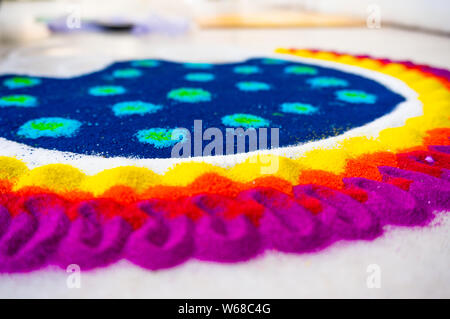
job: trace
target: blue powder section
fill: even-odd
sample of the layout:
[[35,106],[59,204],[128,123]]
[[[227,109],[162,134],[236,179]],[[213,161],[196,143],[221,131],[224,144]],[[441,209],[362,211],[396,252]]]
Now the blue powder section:
[[[193,132],[194,120],[203,120],[203,128],[218,127],[225,134],[225,127],[235,127],[239,121],[242,127],[279,127],[280,146],[287,146],[337,135],[372,121],[392,111],[404,98],[376,82],[361,76],[333,69],[276,59],[256,58],[241,62],[222,64],[196,63],[177,63],[161,60],[141,60],[116,63],[100,71],[67,79],[37,77],[9,74],[0,76],[0,97],[17,96],[3,101],[0,107],[0,136],[15,141],[35,147],[86,154],[97,154],[109,157],[118,156],[148,158],[168,158],[175,143],[183,138],[170,140],[173,128],[184,127]],[[311,87],[313,78],[338,79],[346,82],[347,86],[323,85]],[[195,82],[186,75],[199,73],[212,74],[212,80],[202,81],[200,75]],[[235,70],[247,70],[244,74]],[[268,145],[272,144],[268,134]],[[204,141],[203,146],[207,145],[210,141]]]

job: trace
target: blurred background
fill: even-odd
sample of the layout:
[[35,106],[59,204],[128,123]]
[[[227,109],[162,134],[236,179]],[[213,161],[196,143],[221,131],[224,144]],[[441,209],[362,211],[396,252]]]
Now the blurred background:
[[10,0],[0,0],[0,71],[20,71],[48,73],[55,75],[81,72],[111,60],[155,56],[168,59],[189,60],[214,60],[233,59],[237,50],[250,50],[261,52],[271,52],[278,47],[291,47],[341,51],[356,54],[370,54],[380,57],[408,60],[450,68],[450,1],[445,0],[215,0]]

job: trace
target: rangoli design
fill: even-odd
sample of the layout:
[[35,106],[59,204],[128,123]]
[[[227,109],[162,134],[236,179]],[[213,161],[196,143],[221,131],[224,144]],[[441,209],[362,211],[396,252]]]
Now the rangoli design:
[[[450,72],[423,65],[313,50],[279,49],[288,58],[256,58],[237,63],[216,64],[202,63],[178,63],[151,59],[115,63],[100,71],[74,78],[61,79],[9,74],[0,76],[0,138],[32,147],[88,155],[161,159],[170,157],[173,130],[179,127],[191,129],[195,119],[201,119],[205,127],[279,128],[280,147],[288,147],[336,136],[372,122],[394,110],[405,98],[377,81],[350,71],[289,59],[294,56],[369,69],[401,80],[416,92],[423,109],[423,115],[410,118],[400,127],[384,128],[375,139],[367,136],[349,137],[334,143],[333,147],[318,147],[289,158],[274,153],[251,155],[244,161],[226,168],[202,162],[181,162],[162,174],[137,166],[123,166],[88,175],[72,165],[54,163],[30,169],[27,160],[4,156],[0,157],[0,272],[26,272],[52,265],[64,267],[76,263],[83,269],[103,267],[122,259],[151,270],[172,267],[192,258],[221,262],[234,262],[248,260],[271,250],[293,253],[317,252],[339,240],[372,240],[383,234],[386,225],[409,227],[428,225],[438,211],[449,211],[450,204]],[[270,174],[263,174],[264,158],[278,159],[280,169]]]

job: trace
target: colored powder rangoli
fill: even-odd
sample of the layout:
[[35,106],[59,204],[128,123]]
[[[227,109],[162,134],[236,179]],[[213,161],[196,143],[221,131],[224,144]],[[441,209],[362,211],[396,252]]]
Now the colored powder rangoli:
[[[192,258],[226,263],[250,260],[269,250],[299,254],[320,251],[338,241],[373,240],[387,231],[387,225],[412,228],[429,225],[438,211],[450,211],[450,71],[410,63],[305,50],[280,49],[278,55],[231,63],[178,63],[154,59],[119,62],[93,73],[67,79],[9,74],[0,76],[0,261],[0,272],[28,272],[51,265],[63,267],[77,263],[83,270],[107,266],[123,259],[149,270],[174,267]],[[199,157],[194,161],[177,161],[162,173],[147,168],[146,164],[172,160],[171,151],[175,145],[190,141],[195,120],[201,120],[204,128],[279,129],[279,148],[263,153],[223,156],[234,160],[228,166]],[[408,108],[420,107],[418,114],[407,118],[403,126],[382,128],[371,137],[365,133],[373,122],[393,115],[402,105]],[[118,162],[114,169],[106,166],[96,173],[87,174],[65,158],[95,163]],[[355,67],[396,78],[387,81],[355,71]],[[42,152],[52,152],[54,158],[50,165],[36,165]],[[400,81],[408,88],[400,92]],[[66,92],[72,92],[74,98],[68,100]]]

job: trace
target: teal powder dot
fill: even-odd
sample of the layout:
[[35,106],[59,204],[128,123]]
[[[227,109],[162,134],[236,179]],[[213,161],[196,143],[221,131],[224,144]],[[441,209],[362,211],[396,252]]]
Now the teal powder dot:
[[[183,141],[186,137],[183,132],[183,131],[175,129],[155,128],[141,130],[136,133],[137,140],[142,143],[146,144],[150,144],[159,149],[161,148],[170,147],[178,143]],[[172,134],[174,133],[176,138],[172,140]]]
[[13,77],[7,79],[3,81],[3,84],[10,89],[12,89],[30,87],[37,85],[41,83],[41,80],[37,78],[29,77]]
[[182,102],[193,103],[202,102],[206,102],[211,100],[211,93],[207,91],[200,88],[180,88],[172,90],[167,94],[167,98]]
[[293,102],[295,103],[283,103],[280,108],[282,112],[289,113],[308,115],[318,112],[318,108],[313,106],[312,105],[298,102]]
[[45,117],[31,120],[27,122],[20,127],[18,131],[18,135],[25,138],[36,139],[42,137],[50,137],[54,138],[61,137],[71,137],[75,136],[82,124],[79,121],[75,120],[57,117]]
[[343,101],[350,103],[360,103],[373,104],[377,101],[377,96],[373,94],[367,93],[363,91],[357,90],[341,90],[336,92],[335,92],[337,99]]
[[270,58],[266,58],[262,60],[263,65],[264,64],[271,65],[277,65],[284,64],[285,62],[285,61],[277,59]]
[[257,91],[268,90],[270,89],[270,85],[266,84],[268,83],[260,82],[238,82],[236,85],[240,90],[245,91]]
[[211,81],[214,79],[214,75],[209,73],[190,73],[185,76],[185,79],[189,81],[202,82],[206,82]]
[[163,108],[163,106],[145,102],[139,101],[128,101],[124,102],[121,102],[114,105],[112,109],[115,115],[119,117],[123,116],[134,115],[142,115],[155,113]]
[[133,78],[141,76],[142,72],[140,70],[136,69],[131,69],[122,69],[116,70],[113,72],[113,76],[116,78]]
[[0,107],[7,107],[11,106],[20,107],[33,107],[37,106],[37,101],[36,97],[28,95],[10,95],[8,96],[4,96],[0,97]]
[[306,75],[315,75],[318,73],[317,69],[312,67],[306,66],[294,65],[290,65],[292,66],[287,66],[284,70],[284,72],[289,74]]
[[235,73],[242,74],[253,74],[258,73],[261,71],[259,67],[250,65],[244,65],[240,66],[236,66],[233,70]]
[[344,87],[348,86],[348,82],[346,80],[332,77],[318,77],[307,80],[307,83],[313,88],[317,88],[336,87]]
[[125,88],[121,86],[97,86],[89,89],[89,93],[92,95],[97,96],[106,96],[117,95],[125,93]]
[[191,69],[208,69],[212,68],[212,64],[206,63],[185,63],[182,65],[186,68]]
[[134,67],[140,67],[149,68],[156,67],[160,65],[159,61],[154,60],[150,59],[146,59],[144,60],[140,60],[134,61],[130,64]]
[[252,128],[267,127],[271,124],[270,123],[269,121],[261,117],[255,115],[238,113],[236,114],[229,115],[222,117],[222,122],[225,126],[234,127]]

